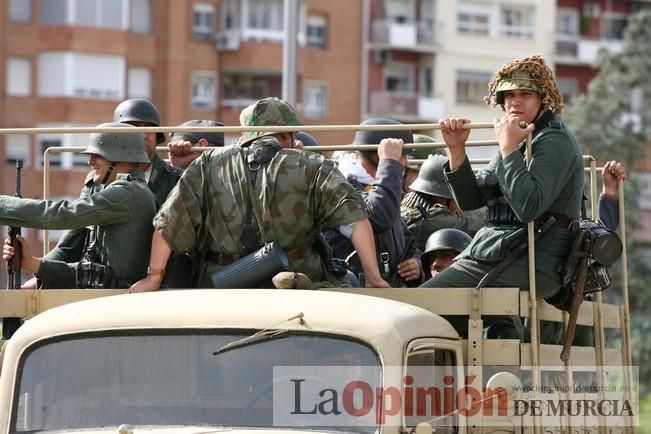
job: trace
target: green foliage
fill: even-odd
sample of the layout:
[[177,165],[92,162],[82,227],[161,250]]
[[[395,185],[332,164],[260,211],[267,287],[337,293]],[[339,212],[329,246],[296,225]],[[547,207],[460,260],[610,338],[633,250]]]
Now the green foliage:
[[631,16],[625,35],[623,49],[620,53],[612,53],[602,50],[598,58],[598,66],[599,72],[589,85],[587,94],[577,98],[575,106],[566,114],[566,121],[573,130],[584,147],[584,152],[599,156],[600,161],[616,158],[628,164],[644,156],[645,146],[649,139],[651,120],[649,113],[639,113],[639,117],[633,117],[627,114],[631,111],[631,89],[638,89],[647,101],[651,100],[651,81],[647,78],[651,70],[651,32],[651,10],[643,10]]
[[[578,98],[575,104],[567,113],[564,120],[573,130],[584,149],[584,153],[596,156],[601,164],[609,160],[616,159],[623,162],[630,168],[633,162],[644,158],[647,145],[651,139],[651,82],[651,55],[651,10],[646,9],[631,15],[624,37],[623,50],[618,53],[600,52],[598,58],[599,72],[589,85],[587,94]],[[647,393],[651,392],[651,314],[651,270],[647,256],[643,255],[644,246],[636,245],[629,236],[626,241],[628,249],[629,292],[632,312],[632,337],[633,363],[640,367],[640,382]],[[627,231],[629,235],[638,223],[637,216],[639,191],[634,182],[626,182],[626,213]],[[632,104],[632,90],[642,96],[643,106]],[[608,291],[617,292],[616,287]],[[630,113],[637,108],[637,114]]]

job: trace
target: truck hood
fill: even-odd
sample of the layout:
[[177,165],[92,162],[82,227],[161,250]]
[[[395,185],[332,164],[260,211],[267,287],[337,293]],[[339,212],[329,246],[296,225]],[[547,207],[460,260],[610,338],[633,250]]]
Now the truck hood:
[[328,430],[320,431],[309,429],[300,430],[280,427],[278,428],[271,428],[267,427],[263,428],[243,427],[217,426],[140,426],[122,425],[119,427],[107,427],[71,430],[41,431],[36,431],[40,434],[55,433],[104,434],[108,433],[127,434],[201,434],[223,433],[234,434],[307,434],[350,434],[355,431],[334,430]]

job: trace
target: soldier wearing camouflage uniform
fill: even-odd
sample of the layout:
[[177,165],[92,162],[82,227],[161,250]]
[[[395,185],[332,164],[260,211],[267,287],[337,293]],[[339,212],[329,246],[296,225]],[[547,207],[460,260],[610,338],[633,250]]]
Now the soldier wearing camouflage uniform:
[[[41,229],[79,229],[93,226],[94,237],[86,237],[82,251],[86,249],[96,263],[111,268],[113,277],[105,283],[112,288],[125,288],[145,275],[148,261],[148,247],[152,234],[151,222],[155,212],[155,199],[144,180],[144,174],[137,165],[149,161],[145,151],[144,136],[140,133],[133,131],[122,133],[92,133],[89,146],[84,152],[90,155],[89,164],[92,168],[92,182],[99,186],[96,192],[72,201],[37,200],[0,196],[0,224]],[[46,258],[39,259],[31,256],[28,244],[21,238],[23,250],[22,265],[24,270],[33,272],[40,280],[43,288],[65,288],[84,287],[77,284],[79,264],[83,257],[79,256],[72,263]],[[7,259],[13,256],[14,250],[6,241],[3,258]],[[133,128],[124,124],[102,124],[98,127],[119,127],[129,130]]]
[[[422,164],[417,179],[409,186],[410,191],[405,195],[401,203],[401,215],[416,238],[415,247],[424,252],[426,242],[429,236],[440,229],[451,228],[457,229],[473,236],[485,224],[483,220],[467,216],[459,209],[445,180],[443,170],[449,159],[439,155],[432,155]],[[423,222],[423,217],[418,209],[418,204],[426,210],[426,216]]]
[[[283,100],[276,98],[265,98],[244,109],[240,116],[241,126],[269,126],[269,130],[243,133],[237,145],[203,153],[185,172],[154,220],[155,231],[152,246],[149,275],[131,288],[132,292],[156,290],[160,284],[162,270],[171,250],[196,252],[196,257],[205,258],[199,265],[197,287],[212,287],[210,275],[251,252],[245,250],[244,236],[254,235],[257,242],[256,249],[271,241],[276,242],[288,255],[293,271],[305,274],[314,282],[331,280],[324,261],[313,248],[322,225],[337,225],[348,234],[364,257],[365,271],[369,273],[369,284],[376,286],[389,286],[381,278],[375,262],[374,245],[370,226],[360,197],[345,180],[332,162],[317,154],[294,149],[294,133],[275,133],[273,125],[300,125],[293,108]],[[247,219],[247,205],[251,202],[251,220]],[[250,221],[253,233],[244,232]],[[270,156],[257,165],[259,156]],[[252,182],[253,171],[257,172],[255,186]]]
[[[584,181],[582,151],[574,136],[555,115],[564,109],[563,101],[550,69],[540,54],[502,65],[489,87],[490,93],[486,99],[487,105],[500,105],[505,112],[505,116],[494,121],[499,153],[490,163],[485,173],[477,179],[465,153],[465,146],[470,130],[463,128],[468,119],[445,119],[440,121],[443,137],[448,147],[449,162],[445,174],[457,201],[462,209],[476,209],[488,204],[488,225],[478,231],[471,244],[451,266],[425,283],[425,287],[475,287],[482,278],[526,239],[527,223],[532,221],[539,225],[553,215],[557,221],[536,244],[536,278],[537,296],[547,298],[557,293],[561,287],[560,268],[567,258],[574,237],[568,227],[571,220],[580,215]],[[515,259],[503,272],[490,282],[487,286],[529,288],[528,273],[528,259],[525,255]],[[524,158],[525,140],[529,133],[533,133],[533,147],[531,163],[528,167]],[[487,183],[489,175],[494,181],[491,190],[481,189],[477,182],[482,178]],[[522,121],[528,124],[522,129]]]

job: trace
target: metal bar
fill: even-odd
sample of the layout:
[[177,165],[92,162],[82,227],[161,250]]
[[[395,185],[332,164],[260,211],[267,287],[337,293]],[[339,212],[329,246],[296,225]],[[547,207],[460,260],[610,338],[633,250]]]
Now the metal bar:
[[[337,125],[307,125],[289,126],[285,125],[273,126],[228,126],[212,127],[190,126],[170,126],[138,127],[137,131],[145,133],[158,132],[193,132],[197,133],[204,132],[222,132],[226,133],[271,131],[278,132],[289,132],[304,131],[308,132],[319,131],[384,131],[421,130],[440,130],[440,125],[436,123],[420,123],[414,124],[368,125],[351,124]],[[8,128],[0,129],[0,134],[52,134],[75,133],[95,133],[108,132],[115,133],[126,132],[123,127],[47,127],[45,128]],[[462,125],[464,129],[484,129],[493,128],[493,122],[477,122]]]

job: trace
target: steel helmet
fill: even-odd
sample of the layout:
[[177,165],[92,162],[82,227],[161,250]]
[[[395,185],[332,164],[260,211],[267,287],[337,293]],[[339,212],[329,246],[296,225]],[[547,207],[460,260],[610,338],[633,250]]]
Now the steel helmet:
[[[364,131],[358,130],[355,135],[353,145],[369,145],[378,144],[384,139],[391,138],[402,139],[405,144],[413,143],[413,133],[408,130],[396,130],[392,131],[372,130]],[[395,120],[384,118],[372,118],[367,120],[363,121],[361,125],[399,125],[402,123]],[[373,156],[377,154],[377,151],[369,150],[360,152],[367,159],[373,161]],[[405,148],[402,154],[406,154],[408,150]]]
[[449,187],[444,178],[444,167],[448,162],[448,158],[440,155],[431,155],[421,166],[417,179],[413,182],[409,188],[413,191],[426,194],[433,196],[438,196],[450,199],[453,197]]
[[467,234],[460,230],[452,228],[446,228],[433,232],[428,238],[425,245],[425,251],[421,257],[421,262],[424,269],[429,269],[429,267],[435,252],[443,250],[452,250],[458,253],[462,252],[470,243],[473,239]]
[[[160,126],[160,115],[158,110],[154,104],[147,99],[139,98],[133,98],[121,102],[114,111],[113,117],[113,121],[121,123],[144,122],[152,126]],[[166,135],[161,132],[156,133],[157,140],[157,144],[160,144],[166,141]]]
[[300,131],[295,134],[295,138],[303,143],[304,146],[319,146],[318,142],[315,137],[308,133],[306,132]]
[[85,154],[97,154],[109,161],[114,162],[151,163],[145,149],[144,135],[137,131],[128,131],[137,128],[128,124],[118,123],[104,123],[97,126],[107,128],[125,128],[125,133],[96,132],[90,135],[89,146],[82,152]]

